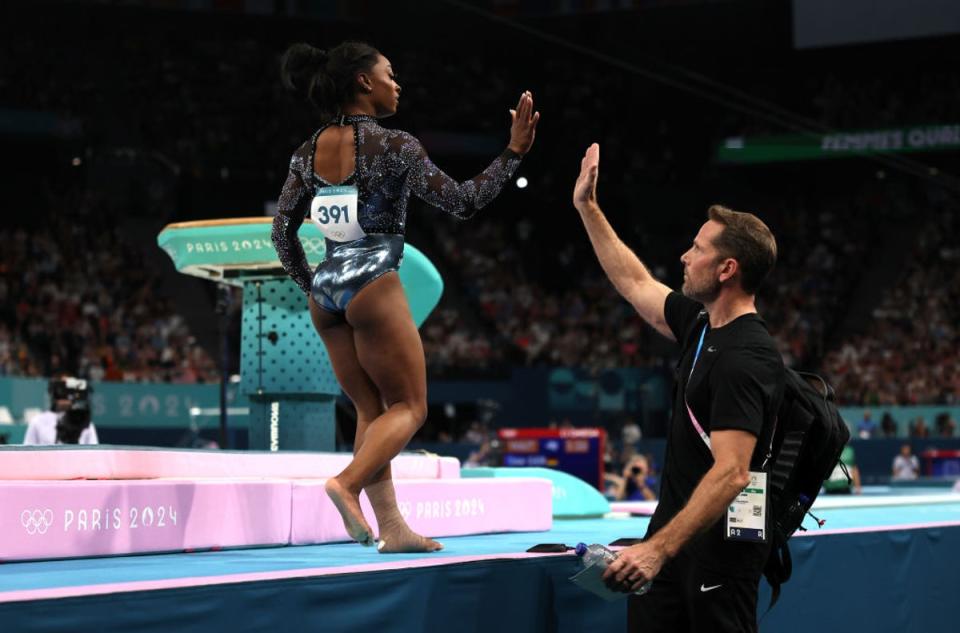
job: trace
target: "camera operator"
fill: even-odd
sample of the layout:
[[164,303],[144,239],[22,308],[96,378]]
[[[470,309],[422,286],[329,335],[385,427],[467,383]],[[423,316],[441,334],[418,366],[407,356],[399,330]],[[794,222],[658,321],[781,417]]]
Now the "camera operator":
[[90,399],[91,390],[87,381],[70,377],[52,378],[48,386],[51,403],[51,410],[37,415],[30,419],[23,443],[27,445],[81,444],[99,444],[96,430],[91,420]]
[[656,491],[657,484],[655,478],[652,474],[648,458],[643,455],[634,455],[624,467],[622,477],[611,474],[605,475],[605,479],[613,485],[611,492],[613,499],[620,501],[645,501],[656,500],[657,496]]

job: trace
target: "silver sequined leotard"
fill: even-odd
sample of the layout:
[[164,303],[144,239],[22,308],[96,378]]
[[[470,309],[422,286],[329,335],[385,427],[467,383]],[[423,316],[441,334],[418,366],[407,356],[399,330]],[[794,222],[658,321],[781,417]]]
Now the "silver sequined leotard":
[[[278,214],[273,223],[272,238],[284,268],[302,290],[328,311],[344,313],[350,300],[363,287],[385,273],[398,269],[402,253],[408,200],[411,194],[459,218],[469,218],[495,198],[520,164],[520,156],[507,149],[479,175],[459,184],[435,166],[417,139],[408,133],[381,127],[374,117],[363,115],[339,117],[321,128],[295,152],[291,159],[289,172],[278,202]],[[317,136],[332,124],[353,125],[356,151],[355,170],[341,185],[354,185],[358,192],[358,222],[367,236],[350,242],[326,241],[326,258],[312,275],[297,233],[310,208],[311,201],[321,187],[333,186],[315,174],[313,167]]]

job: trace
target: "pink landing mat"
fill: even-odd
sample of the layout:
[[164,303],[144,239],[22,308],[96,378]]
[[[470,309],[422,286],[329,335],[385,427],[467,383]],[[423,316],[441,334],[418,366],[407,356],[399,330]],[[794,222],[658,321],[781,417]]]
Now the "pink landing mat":
[[113,555],[259,545],[281,545],[289,543],[290,529],[291,485],[289,481],[206,481],[79,481],[61,482],[33,481],[0,482],[0,557],[2,561]]
[[[0,456],[0,480],[135,479],[148,479],[168,477],[205,478],[256,477],[294,479],[303,478],[312,479],[332,477],[340,472],[353,457],[348,453],[268,452],[237,452],[190,450],[84,448],[3,450]],[[460,478],[460,464],[456,458],[403,453],[391,462],[394,479],[437,479]]]
[[652,516],[659,502],[655,501],[634,501],[612,502],[610,503],[611,512],[622,513],[627,513],[632,515],[647,516]]
[[[349,540],[339,515],[322,488],[325,480],[250,479],[139,480],[123,481],[2,481],[0,490],[0,561],[30,560],[164,552],[215,548],[314,544]],[[544,531],[552,528],[552,483],[547,479],[505,478],[500,479],[396,480],[399,509],[413,529],[428,536],[470,535],[497,532]],[[375,516],[364,494],[362,501],[366,516],[376,531]]]
[[[410,527],[418,533],[432,537],[457,536],[501,532],[547,531],[552,528],[552,484],[548,479],[529,478],[471,479],[454,480],[400,480],[395,482],[399,509]],[[338,512],[324,492],[323,481],[294,481],[292,485],[292,510],[291,545],[302,545],[349,540]],[[364,492],[361,496],[361,504],[364,514],[375,533],[379,534],[374,513]]]

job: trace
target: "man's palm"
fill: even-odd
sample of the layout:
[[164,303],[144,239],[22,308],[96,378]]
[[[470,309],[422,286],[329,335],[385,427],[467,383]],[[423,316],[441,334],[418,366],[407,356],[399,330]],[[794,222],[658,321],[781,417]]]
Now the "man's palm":
[[587,150],[581,164],[581,171],[576,182],[573,199],[574,206],[579,208],[591,202],[596,203],[596,188],[598,175],[599,159],[599,145],[595,142]]

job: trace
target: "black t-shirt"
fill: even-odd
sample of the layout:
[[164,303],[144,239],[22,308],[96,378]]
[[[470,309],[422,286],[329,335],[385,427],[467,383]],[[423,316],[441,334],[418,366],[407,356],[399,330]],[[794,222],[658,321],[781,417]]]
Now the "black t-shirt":
[[[712,453],[694,427],[687,410],[688,402],[703,430],[708,434],[715,430],[742,430],[754,434],[758,440],[751,462],[751,470],[760,470],[769,446],[775,418],[783,393],[784,369],[779,352],[762,319],[756,314],[744,315],[717,329],[707,328],[700,354],[691,376],[691,368],[702,331],[709,321],[703,305],[673,291],[665,300],[665,318],[682,350],[676,371],[673,409],[662,476],[659,503],[648,529],[647,538],[663,527],[684,507],[699,482],[714,463]],[[684,548],[702,567],[733,576],[749,578],[760,576],[770,545],[728,541],[724,539],[725,515],[707,530],[697,535]]]

